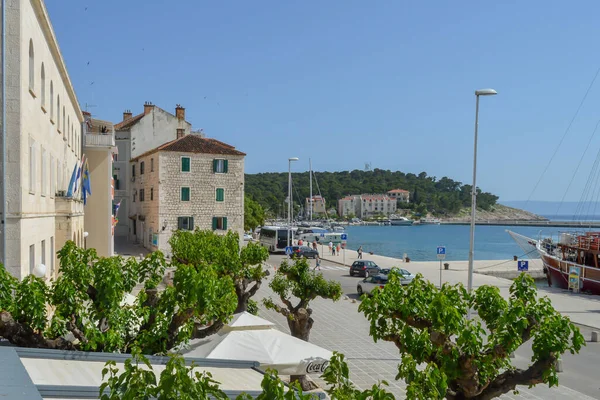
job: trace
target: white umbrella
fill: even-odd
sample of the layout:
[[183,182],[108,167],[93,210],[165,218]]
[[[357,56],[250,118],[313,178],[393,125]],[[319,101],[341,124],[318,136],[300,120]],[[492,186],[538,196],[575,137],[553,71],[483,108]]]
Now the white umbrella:
[[233,318],[221,331],[242,330],[267,329],[272,328],[275,324],[267,320],[254,315],[245,311],[240,313],[234,314]]
[[250,330],[232,330],[220,333],[211,340],[192,347],[188,350],[182,349],[185,356],[203,358],[237,360],[258,361],[264,369],[271,368],[277,370],[279,374],[290,375],[321,374],[325,369],[332,355],[330,351],[305,341],[296,338],[275,329],[252,329]]

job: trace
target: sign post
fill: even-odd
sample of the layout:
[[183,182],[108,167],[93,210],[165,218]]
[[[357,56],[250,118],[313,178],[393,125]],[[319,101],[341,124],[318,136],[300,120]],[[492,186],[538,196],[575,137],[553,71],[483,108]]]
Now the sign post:
[[446,254],[446,247],[444,246],[438,246],[437,249],[437,257],[440,261],[440,290],[442,286],[442,262],[445,258]]
[[286,246],[285,250],[285,254],[289,256],[290,255],[294,252],[293,251],[292,246]]
[[346,233],[342,233],[341,236],[342,241],[343,255],[343,264],[345,267],[345,255],[347,235]]
[[529,271],[528,270],[528,261],[524,260],[520,260],[519,262],[518,260],[518,271],[523,272]]

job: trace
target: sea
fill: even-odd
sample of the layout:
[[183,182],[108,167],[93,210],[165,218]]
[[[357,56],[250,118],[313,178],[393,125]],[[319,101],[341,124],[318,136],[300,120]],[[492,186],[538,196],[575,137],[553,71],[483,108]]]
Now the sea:
[[[469,253],[470,225],[445,225],[382,226],[347,226],[346,233],[348,234],[347,249],[356,250],[362,245],[364,252],[372,252],[379,255],[397,258],[401,258],[406,254],[412,261],[433,261],[437,260],[436,250],[438,246],[446,246],[446,260],[454,261],[467,260]],[[476,225],[475,232],[474,259],[479,260],[509,260],[516,256],[520,258],[525,257],[524,252],[505,230],[509,230],[533,238],[552,236],[556,238],[560,232],[581,231],[581,229],[572,229],[559,227],[488,226],[484,225]],[[560,221],[572,220],[573,216],[552,216],[548,219]],[[600,216],[588,216],[587,221],[600,221]]]

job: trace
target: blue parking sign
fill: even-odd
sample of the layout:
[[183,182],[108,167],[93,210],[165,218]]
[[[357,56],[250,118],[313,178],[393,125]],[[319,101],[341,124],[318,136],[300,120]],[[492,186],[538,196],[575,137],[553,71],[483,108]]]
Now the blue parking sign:
[[437,249],[437,254],[440,255],[445,255],[446,253],[446,248],[443,246],[438,246]]
[[518,260],[518,271],[528,271],[528,261],[524,260],[520,260],[519,262]]
[[287,255],[291,255],[293,252],[293,250],[291,246],[287,246],[285,249],[285,254]]
[[341,240],[347,240],[347,235],[348,234],[345,233],[341,234]]

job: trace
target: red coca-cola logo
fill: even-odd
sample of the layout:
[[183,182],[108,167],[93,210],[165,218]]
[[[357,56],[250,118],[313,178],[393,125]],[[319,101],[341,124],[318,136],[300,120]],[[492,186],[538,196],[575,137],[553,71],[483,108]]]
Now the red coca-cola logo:
[[311,362],[307,365],[306,369],[306,373],[308,374],[315,373],[323,373],[327,367],[329,362],[325,361],[326,362]]

